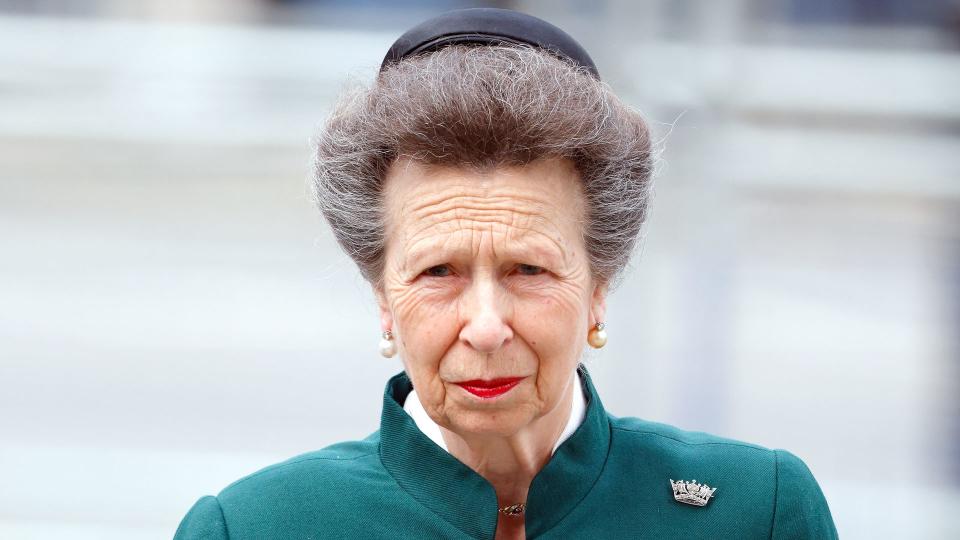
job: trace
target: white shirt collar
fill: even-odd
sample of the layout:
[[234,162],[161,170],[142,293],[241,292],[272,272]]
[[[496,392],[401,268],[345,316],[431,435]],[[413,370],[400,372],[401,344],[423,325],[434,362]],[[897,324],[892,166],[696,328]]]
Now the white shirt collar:
[[[449,452],[442,436],[441,429],[428,415],[422,405],[414,389],[408,395],[403,405],[403,409],[409,414],[419,429],[436,444],[444,450]],[[581,382],[577,373],[575,383],[571,385],[573,397],[571,413],[566,425],[561,433],[552,450],[551,455],[556,452],[557,448],[574,433],[583,421],[586,410],[586,399],[583,392]]]

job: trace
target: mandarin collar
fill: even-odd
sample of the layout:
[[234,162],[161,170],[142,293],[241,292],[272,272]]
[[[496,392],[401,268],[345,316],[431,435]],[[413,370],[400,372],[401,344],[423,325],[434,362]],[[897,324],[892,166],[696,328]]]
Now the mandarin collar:
[[[380,435],[380,455],[382,463],[401,488],[434,513],[471,537],[484,539],[494,537],[497,523],[498,507],[495,491],[490,483],[428,438],[403,409],[402,405],[413,387],[405,372],[389,379],[384,393]],[[610,445],[609,420],[585,367],[580,364],[578,371],[587,403],[583,421],[574,433],[560,445],[546,465],[533,479],[528,493],[525,528],[527,537],[533,538],[547,532],[580,503],[599,477],[606,461]]]

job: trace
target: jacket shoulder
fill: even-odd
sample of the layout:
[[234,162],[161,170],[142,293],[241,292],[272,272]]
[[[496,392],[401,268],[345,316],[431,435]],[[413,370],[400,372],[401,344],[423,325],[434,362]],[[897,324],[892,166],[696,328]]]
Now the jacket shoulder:
[[[635,418],[611,418],[612,440],[626,467],[660,479],[669,491],[667,480],[697,481],[717,490],[708,504],[722,523],[721,515],[731,519],[729,531],[744,527],[736,534],[757,535],[771,538],[822,539],[836,538],[836,532],[827,503],[815,478],[801,459],[788,451],[769,449],[758,445]],[[748,515],[742,509],[751,509]]]
[[810,470],[800,458],[785,450],[776,450],[778,488],[772,534],[772,538],[811,538],[836,539],[838,535],[828,505],[820,487]]
[[611,418],[612,440],[620,446],[636,451],[648,456],[653,455],[679,478],[688,480],[692,478],[708,482],[707,474],[714,477],[727,475],[722,471],[736,471],[739,475],[748,474],[772,488],[775,480],[776,456],[774,451],[757,445],[700,432],[683,430],[670,425],[633,418]]
[[219,502],[215,496],[205,496],[197,501],[182,520],[174,536],[174,540],[202,540],[229,539],[224,518]]
[[378,462],[379,440],[375,435],[363,440],[342,442],[314,451],[302,454],[266,467],[235,481],[221,491],[219,498],[233,498],[260,493],[276,484],[287,484],[293,479],[306,476],[312,478],[328,476],[327,480],[336,480],[349,481],[353,475],[352,472],[368,468],[372,465],[370,457]]
[[[385,494],[396,490],[395,483],[383,467],[379,453],[379,435],[375,434],[367,439],[340,443],[315,451],[303,454],[264,468],[230,484],[215,497],[202,498],[198,510],[188,515],[181,527],[188,531],[201,528],[220,527],[229,533],[226,537],[255,538],[288,537],[310,537],[318,530],[328,531],[334,536],[349,536],[355,534],[356,520],[346,520],[341,517],[356,515],[356,508],[367,508],[371,494]],[[177,538],[196,537],[184,534]]]
[[[379,436],[375,434],[364,440],[343,442],[297,456],[266,467],[237,480],[222,490],[217,497],[226,512],[240,508],[268,505],[272,502],[287,500],[294,494],[309,495],[315,498],[320,494],[334,495],[339,492],[348,492],[362,486],[364,482],[375,478],[382,469],[379,457]],[[318,495],[316,486],[324,486]]]
[[671,425],[630,417],[619,418],[611,417],[611,427],[626,434],[630,434],[634,437],[645,437],[657,440],[661,444],[670,447],[701,447],[701,451],[709,452],[711,446],[739,448],[748,453],[771,454],[771,450],[758,445],[701,432],[684,430]]

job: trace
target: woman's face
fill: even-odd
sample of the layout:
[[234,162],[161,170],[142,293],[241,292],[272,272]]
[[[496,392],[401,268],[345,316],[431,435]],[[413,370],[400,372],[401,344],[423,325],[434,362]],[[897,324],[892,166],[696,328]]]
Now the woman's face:
[[385,185],[388,236],[382,287],[377,293],[384,329],[393,330],[406,370],[428,415],[438,424],[458,434],[512,435],[557,408],[574,383],[573,375],[590,328],[603,317],[605,288],[593,280],[582,235],[584,204],[578,172],[568,160],[549,159],[521,167],[502,168],[483,173],[468,169],[426,165],[407,160],[397,160],[387,174]]

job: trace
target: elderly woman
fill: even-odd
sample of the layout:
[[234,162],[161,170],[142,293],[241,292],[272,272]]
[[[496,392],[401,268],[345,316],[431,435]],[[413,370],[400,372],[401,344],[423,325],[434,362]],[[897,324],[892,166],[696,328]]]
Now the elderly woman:
[[585,345],[604,347],[605,296],[631,255],[646,213],[652,162],[650,139],[644,121],[604,85],[587,53],[569,35],[541,20],[509,11],[480,9],[448,13],[414,28],[396,41],[373,85],[342,98],[317,140],[314,184],[318,203],[340,243],[372,286],[379,306],[383,356],[399,355],[405,370],[387,382],[379,431],[364,440],[337,444],[261,470],[196,503],[177,530],[177,538],[831,538],[837,536],[824,497],[807,467],[792,454],[631,418],[608,415],[580,359]]

